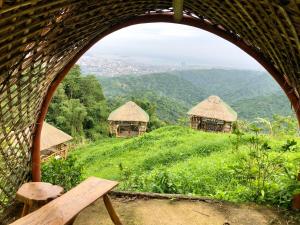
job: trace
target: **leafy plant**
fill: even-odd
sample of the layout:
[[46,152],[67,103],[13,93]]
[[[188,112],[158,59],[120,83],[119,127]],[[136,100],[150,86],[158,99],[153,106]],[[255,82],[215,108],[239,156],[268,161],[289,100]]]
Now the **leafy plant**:
[[288,151],[294,151],[298,149],[297,143],[298,142],[293,139],[292,140],[288,139],[285,144],[281,146],[281,150],[285,152]]
[[[278,205],[287,207],[291,201],[292,195],[298,187],[298,185],[294,175],[291,175],[292,172],[290,168],[285,165],[285,160],[282,154],[272,154],[271,146],[259,136],[260,129],[254,126],[251,128],[255,134],[249,139],[247,154],[240,157],[238,163],[231,168],[236,172],[234,174],[244,186],[248,187],[250,195],[248,195],[247,200],[258,202],[271,202]],[[286,150],[297,144],[294,142],[289,142],[282,147]]]
[[177,188],[173,180],[172,175],[166,171],[162,170],[155,172],[153,176],[152,187],[152,191],[158,193],[178,193]]
[[241,144],[242,138],[242,136],[245,134],[240,130],[239,125],[236,121],[234,124],[233,122],[233,129],[232,133],[235,137],[236,138],[231,138],[230,136],[230,140],[233,146],[234,146],[234,150],[237,152],[238,151]]
[[53,184],[62,186],[65,190],[66,191],[70,189],[80,183],[82,179],[82,175],[83,165],[81,164],[75,163],[77,162],[75,157],[71,155],[66,159],[60,158],[53,158],[49,161],[43,164],[42,167],[42,181],[51,183]]

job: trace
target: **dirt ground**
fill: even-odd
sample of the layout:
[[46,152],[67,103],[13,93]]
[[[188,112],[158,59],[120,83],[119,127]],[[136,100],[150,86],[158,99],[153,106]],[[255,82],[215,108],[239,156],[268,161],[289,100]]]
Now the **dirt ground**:
[[[298,223],[292,223],[283,219],[281,214],[272,209],[260,206],[252,205],[240,205],[217,202],[210,202],[183,200],[157,199],[137,199],[119,198],[113,197],[112,202],[124,225],[267,225],[300,224]],[[84,210],[77,218],[74,224],[77,225],[113,225],[105,208],[102,200],[99,200]]]

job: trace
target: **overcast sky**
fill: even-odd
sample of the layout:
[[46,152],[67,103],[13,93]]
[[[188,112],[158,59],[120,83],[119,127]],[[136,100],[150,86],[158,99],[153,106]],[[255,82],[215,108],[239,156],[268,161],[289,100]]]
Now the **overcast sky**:
[[213,67],[222,67],[257,70],[263,70],[263,68],[253,59],[244,52],[234,45],[223,39],[211,33],[195,28],[183,25],[164,23],[153,23],[147,24],[136,25],[124,28],[109,35],[97,43],[88,53],[95,55],[113,55],[125,57],[131,57],[138,58],[159,63],[194,65]]

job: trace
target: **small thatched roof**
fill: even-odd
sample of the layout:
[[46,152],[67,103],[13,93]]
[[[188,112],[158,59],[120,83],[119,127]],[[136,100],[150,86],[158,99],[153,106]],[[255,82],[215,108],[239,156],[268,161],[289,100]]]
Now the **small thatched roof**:
[[208,98],[201,102],[191,109],[189,110],[188,115],[192,116],[196,116],[215,119],[222,120],[230,122],[236,121],[237,119],[237,114],[233,109],[220,99],[220,97],[216,96],[209,96]]
[[45,122],[44,121],[41,135],[41,151],[58,145],[68,141],[72,139],[73,138],[69,135],[51,125]]
[[149,122],[149,117],[147,113],[140,107],[135,103],[131,101],[129,101],[112,112],[111,113],[108,118],[109,121],[125,121],[144,122]]

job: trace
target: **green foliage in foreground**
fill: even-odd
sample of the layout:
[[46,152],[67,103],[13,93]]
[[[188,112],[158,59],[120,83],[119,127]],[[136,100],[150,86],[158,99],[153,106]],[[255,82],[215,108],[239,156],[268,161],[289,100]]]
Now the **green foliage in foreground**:
[[238,135],[218,133],[208,133],[192,130],[188,128],[176,126],[167,126],[148,133],[140,137],[129,139],[107,139],[79,148],[71,154],[78,156],[79,164],[84,164],[83,177],[94,176],[122,181],[119,187],[122,190],[188,194],[206,196],[237,202],[245,202],[250,201],[277,205],[288,207],[293,194],[297,190],[299,185],[295,179],[299,168],[299,160],[300,154],[297,139],[288,141],[283,138],[273,138],[266,136],[252,134],[240,135],[238,141],[238,148],[236,141]]
[[83,165],[76,163],[76,158],[72,156],[70,156],[66,159],[60,158],[59,159],[53,158],[49,161],[47,162],[42,165],[42,181],[44,182],[48,182],[53,184],[62,186],[63,187],[65,191],[67,191],[78,184],[82,181],[82,173]]

